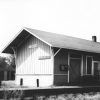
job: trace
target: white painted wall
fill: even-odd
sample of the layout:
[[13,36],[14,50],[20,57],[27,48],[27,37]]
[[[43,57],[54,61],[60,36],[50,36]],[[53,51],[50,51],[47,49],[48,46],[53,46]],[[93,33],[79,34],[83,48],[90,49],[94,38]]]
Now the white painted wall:
[[[17,48],[16,64],[16,80],[17,84],[20,84],[20,79],[23,78],[24,82],[23,81],[24,85],[29,86],[36,86],[36,79],[39,79],[40,83],[40,86],[49,86],[53,84],[53,58],[51,54],[50,47],[51,46],[49,46],[43,42],[33,36],[28,36],[30,37]],[[51,56],[51,58],[49,59],[39,60],[39,56],[40,57],[43,56]],[[38,46],[35,48],[30,48],[29,49],[30,45],[34,45],[34,44]]]
[[22,75],[17,75],[16,78],[16,84],[19,85],[20,85],[20,79],[23,78],[23,86],[36,87],[37,87],[37,83],[36,80],[39,79],[39,86],[41,87],[45,87],[53,85],[52,84],[53,76],[51,75],[44,75],[46,76],[42,75],[24,75],[26,76]]

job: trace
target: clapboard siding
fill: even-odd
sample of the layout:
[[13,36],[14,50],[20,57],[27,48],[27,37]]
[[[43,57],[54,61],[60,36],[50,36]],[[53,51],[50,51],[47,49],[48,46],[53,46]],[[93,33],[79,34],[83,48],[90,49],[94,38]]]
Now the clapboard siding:
[[[52,58],[50,48],[50,46],[49,46],[35,37],[30,35],[28,39],[21,44],[17,49],[16,66],[17,66],[16,73],[17,74],[52,74],[53,72],[53,67]],[[49,59],[38,60],[40,59],[38,58],[42,56],[50,56],[51,58]],[[37,45],[37,47],[32,48],[28,48],[31,46],[30,45]]]

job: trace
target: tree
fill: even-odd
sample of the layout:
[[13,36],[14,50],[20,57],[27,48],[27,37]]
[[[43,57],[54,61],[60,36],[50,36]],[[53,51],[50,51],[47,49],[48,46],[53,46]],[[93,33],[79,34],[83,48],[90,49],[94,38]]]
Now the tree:
[[0,69],[5,70],[10,70],[15,69],[15,59],[13,55],[7,54],[0,54]]

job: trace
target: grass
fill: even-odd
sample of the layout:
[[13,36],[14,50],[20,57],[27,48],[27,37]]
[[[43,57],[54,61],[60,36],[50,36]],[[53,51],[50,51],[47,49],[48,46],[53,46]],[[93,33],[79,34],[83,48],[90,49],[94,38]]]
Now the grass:
[[[3,90],[3,100],[21,100],[22,99],[24,94],[23,92],[24,91],[20,89],[19,91],[19,89],[14,83],[10,82],[6,83],[8,82],[4,82],[1,87]],[[15,87],[17,89],[9,90],[9,88],[14,88]],[[13,85],[12,86],[12,84],[13,84]]]
[[16,90],[14,91],[9,91],[5,89],[4,90],[4,99],[2,100],[100,100],[100,92],[96,92],[82,93],[72,93],[66,94],[68,93],[64,94],[50,95],[44,95],[46,94],[42,95],[37,95],[39,94],[29,97],[25,97],[25,95],[23,95],[23,91]]
[[95,92],[97,93],[91,92],[90,93],[86,93],[80,94],[82,93],[70,94],[63,94],[57,95],[43,96],[37,96],[36,100],[100,100],[100,92]]
[[18,89],[10,91],[12,90],[9,91],[8,88],[10,88],[14,86],[14,87],[16,86],[11,84],[13,84],[13,82],[9,82],[10,84],[10,86],[7,82],[7,85],[5,81],[2,85],[3,90],[4,94],[3,100],[100,100],[100,92],[96,92],[82,93],[71,93],[61,94],[57,95],[59,94],[53,95],[47,95],[49,96],[45,95],[39,95],[35,96],[37,95],[29,97],[25,97],[24,92],[23,90],[18,90]]

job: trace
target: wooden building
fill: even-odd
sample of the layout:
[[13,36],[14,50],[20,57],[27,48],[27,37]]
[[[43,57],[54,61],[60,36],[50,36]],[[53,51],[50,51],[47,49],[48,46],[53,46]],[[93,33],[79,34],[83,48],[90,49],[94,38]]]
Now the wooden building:
[[7,53],[14,54],[15,58],[16,68],[16,72],[15,76],[16,84],[21,85],[19,84],[26,86],[33,86],[38,87],[38,86],[42,87],[49,86],[57,85],[58,86],[65,85],[69,85],[72,83],[77,83],[78,86],[78,84],[81,78],[81,77],[88,76],[92,76],[90,77],[97,76],[99,77],[97,79],[99,83],[100,63],[100,43],[96,42],[97,41],[92,41],[81,39],[53,33],[32,29],[27,28],[23,28],[11,42],[6,46],[2,52],[5,53]]

